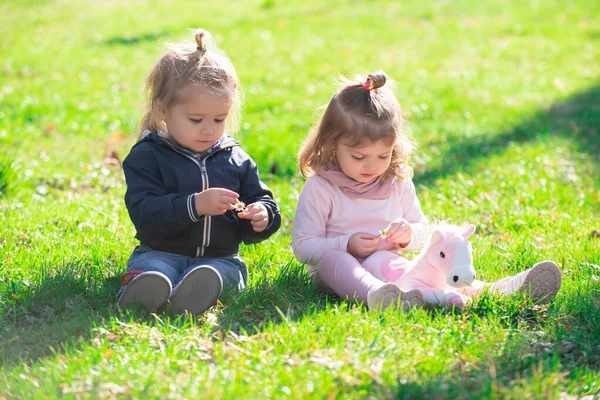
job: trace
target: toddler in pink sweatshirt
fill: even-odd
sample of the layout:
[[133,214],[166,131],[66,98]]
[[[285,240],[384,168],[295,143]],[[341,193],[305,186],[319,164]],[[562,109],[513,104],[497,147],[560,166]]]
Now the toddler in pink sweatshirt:
[[[298,200],[292,234],[292,248],[297,260],[306,264],[309,274],[321,286],[346,299],[366,303],[369,309],[397,306],[406,309],[424,303],[422,294],[417,290],[403,292],[396,285],[379,280],[372,273],[383,263],[409,261],[399,252],[420,250],[428,234],[428,221],[422,211],[412,181],[413,171],[409,163],[415,144],[403,118],[400,107],[385,73],[379,71],[368,76],[365,82],[347,82],[333,97],[320,120],[311,131],[303,144],[298,157],[301,172],[307,179]],[[554,263],[546,261],[514,277],[510,277],[489,286],[498,293],[511,294],[527,286],[531,291],[553,296],[560,286],[560,272]],[[470,296],[481,294],[485,285],[478,280],[478,286],[470,289]]]

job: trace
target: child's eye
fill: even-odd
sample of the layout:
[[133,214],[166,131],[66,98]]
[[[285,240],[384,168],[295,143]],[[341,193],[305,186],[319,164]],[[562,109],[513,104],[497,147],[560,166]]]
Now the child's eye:
[[380,159],[386,159],[390,156],[389,155],[388,153],[387,155],[379,156]]
[[198,123],[202,122],[202,119],[196,119],[190,118],[190,121],[193,123]]
[[351,157],[354,158],[356,160],[360,160],[364,159],[364,156],[360,157],[354,156]]
[[226,120],[222,119],[215,119],[215,122],[218,123],[222,123]]

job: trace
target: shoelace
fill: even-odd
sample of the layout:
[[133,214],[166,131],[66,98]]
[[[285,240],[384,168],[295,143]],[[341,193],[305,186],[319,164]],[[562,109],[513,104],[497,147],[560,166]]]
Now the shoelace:
[[122,275],[120,279],[122,286],[126,285],[132,280],[139,275],[140,275],[146,271],[138,270],[131,270],[133,271],[129,271]]

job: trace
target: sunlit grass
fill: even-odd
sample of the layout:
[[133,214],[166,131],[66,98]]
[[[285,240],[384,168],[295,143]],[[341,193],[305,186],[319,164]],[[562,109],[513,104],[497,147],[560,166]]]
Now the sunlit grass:
[[[0,2],[0,398],[94,397],[251,398],[559,398],[561,394],[596,395],[600,389],[600,241],[598,237],[600,208],[600,16],[594,1],[532,3],[464,0],[455,2],[305,2],[247,1],[230,8],[223,3],[31,1]],[[292,217],[302,184],[294,158],[302,139],[335,89],[335,76],[382,69],[397,81],[397,94],[421,148],[414,160],[415,182],[424,211],[433,220],[467,221],[478,226],[472,241],[478,274],[488,281],[521,271],[538,261],[552,258],[563,271],[563,286],[554,303],[540,307],[520,298],[484,297],[462,312],[432,308],[401,314],[391,311],[378,315],[317,291],[290,251]],[[270,240],[241,250],[251,270],[248,291],[226,294],[222,305],[196,320],[166,314],[114,313],[114,299],[127,258],[135,245],[134,230],[122,200],[125,189],[120,162],[134,142],[144,99],[140,90],[146,73],[166,42],[188,38],[191,27],[207,27],[236,64],[247,98],[239,140],[256,161],[282,209],[283,228]]]

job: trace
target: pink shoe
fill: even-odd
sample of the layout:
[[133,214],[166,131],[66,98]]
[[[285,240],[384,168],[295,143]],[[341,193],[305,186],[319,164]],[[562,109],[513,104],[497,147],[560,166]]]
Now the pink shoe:
[[511,295],[517,293],[528,295],[534,300],[539,303],[546,303],[556,296],[561,286],[562,279],[560,271],[554,262],[550,261],[544,261],[536,264],[531,268],[516,275],[501,279],[491,284],[489,288],[490,292],[505,295]]
[[402,291],[394,283],[386,283],[380,287],[369,291],[367,295],[367,305],[369,310],[373,311],[378,308],[383,310],[390,306],[396,306],[400,300],[402,310],[407,311],[411,308],[417,306],[422,306],[424,302],[422,294],[419,290],[414,289],[407,292]]

